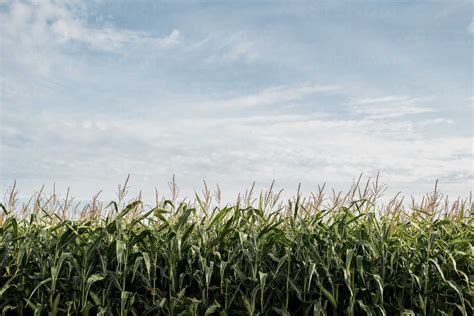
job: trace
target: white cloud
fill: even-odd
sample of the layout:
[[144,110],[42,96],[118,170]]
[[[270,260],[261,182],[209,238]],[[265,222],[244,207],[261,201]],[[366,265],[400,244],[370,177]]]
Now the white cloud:
[[467,107],[470,108],[474,108],[474,96],[472,96],[468,99],[468,103]]
[[467,29],[468,29],[468,32],[473,33],[474,33],[474,21],[472,21],[469,25]]
[[392,95],[383,97],[356,99],[350,102],[349,103],[354,113],[359,114],[372,119],[381,119],[403,117],[401,116],[432,112],[433,109],[419,105],[423,102],[429,100],[429,98],[425,98],[405,96]]
[[[156,184],[162,190],[173,173],[177,174],[185,194],[189,196],[204,178],[210,183],[218,182],[232,194],[255,180],[266,184],[275,178],[281,186],[291,189],[300,181],[308,187],[325,181],[347,183],[361,172],[371,176],[381,171],[383,180],[393,186],[403,186],[405,190],[416,189],[419,184],[433,183],[437,178],[448,192],[453,192],[459,185],[473,182],[472,151],[473,137],[453,137],[431,138],[422,132],[428,125],[446,121],[442,118],[418,122],[371,119],[344,119],[326,114],[295,114],[218,118],[202,117],[165,119],[151,116],[129,119],[111,116],[88,118],[77,115],[45,112],[41,117],[27,118],[20,113],[9,113],[1,132],[9,140],[2,145],[5,163],[10,167],[4,178],[10,179],[19,174],[35,175],[42,181],[70,181],[76,184],[76,192],[86,197],[100,189],[111,190],[111,184],[120,182],[130,172],[136,187],[151,191]],[[36,157],[33,162],[25,157]]]
[[340,92],[340,87],[333,85],[303,85],[291,87],[285,86],[267,88],[254,94],[236,97],[231,99],[217,100],[211,102],[217,106],[228,108],[246,108],[262,106],[274,104],[280,104],[293,101],[298,101],[311,95],[325,93],[335,93]]
[[73,21],[59,20],[53,24],[52,29],[57,39],[62,42],[69,41],[76,41],[84,43],[96,49],[107,51],[114,51],[128,45],[147,46],[158,48],[169,48],[179,43],[180,33],[176,28],[168,35],[162,38],[158,38],[150,35],[144,32],[138,32],[107,27],[98,29],[87,28]]
[[222,59],[234,61],[237,60],[242,59],[250,61],[255,60],[259,56],[257,50],[256,46],[251,41],[245,40],[232,40],[230,43],[226,44],[226,49],[222,55]]
[[254,40],[252,40],[248,34],[244,32],[239,32],[232,34],[216,34],[208,36],[207,38],[193,46],[195,48],[203,47],[204,46],[212,52],[206,59],[207,63],[222,62],[232,62],[239,61],[250,62],[254,61],[260,57],[259,46]]
[[[436,138],[427,132],[435,125],[453,124],[457,121],[442,117],[426,119],[420,113],[437,112],[424,102],[430,99],[415,96],[383,95],[387,81],[373,75],[375,67],[363,78],[347,69],[343,63],[327,64],[345,58],[357,61],[356,53],[347,56],[321,46],[318,40],[313,46],[308,35],[290,32],[290,27],[264,33],[250,25],[248,31],[239,31],[243,27],[232,28],[231,23],[212,22],[189,33],[191,43],[200,33],[211,34],[202,41],[191,45],[179,45],[183,41],[181,32],[171,27],[160,34],[89,22],[92,21],[80,1],[7,1],[0,11],[2,46],[6,48],[0,56],[4,72],[1,79],[4,116],[0,125],[3,181],[22,178],[27,189],[61,180],[67,185],[76,185],[77,193],[86,196],[102,188],[108,190],[130,172],[135,186],[151,190],[155,184],[162,188],[174,172],[188,193],[204,179],[219,183],[230,190],[243,189],[253,180],[268,183],[274,178],[286,188],[294,188],[296,183],[319,184],[325,181],[349,182],[361,172],[372,175],[381,170],[383,181],[410,190],[439,178],[448,186],[465,189],[472,181],[472,136],[455,128],[446,131],[446,137]],[[394,50],[395,46],[372,38],[366,39],[371,45],[356,43],[361,38],[347,36],[344,46],[363,47],[362,56],[373,56],[373,48],[398,65],[410,65],[403,73],[426,72],[428,68],[412,64],[417,59]],[[320,95],[336,94],[337,97],[325,98],[335,114],[340,105],[339,100],[353,99],[347,103],[352,112],[348,114],[343,107],[337,115],[328,113],[306,113]],[[238,63],[264,61],[256,73],[278,65],[279,74],[249,79]],[[291,83],[297,75],[309,80],[339,80],[347,74],[347,86],[300,84]],[[219,80],[236,78],[238,87],[256,84],[253,93],[229,94],[229,84],[215,84]],[[126,55],[127,61],[110,54],[88,54],[83,48]],[[153,48],[165,52],[152,61],[158,64],[146,63]],[[185,22],[181,15],[176,19],[183,30],[196,21]],[[292,114],[281,114],[281,107],[291,104]],[[268,86],[270,84],[284,80],[290,83],[282,86]],[[425,85],[434,91],[439,83],[431,81]],[[134,66],[144,60],[145,71]],[[314,58],[324,63],[314,68]],[[358,96],[360,91],[366,91],[366,98]],[[224,27],[216,32],[216,23]],[[216,66],[198,62],[215,62]],[[268,88],[257,90],[266,83]]]
[[109,26],[97,27],[90,26],[80,14],[80,2],[72,1],[60,2],[45,0],[43,1],[32,1],[26,2],[10,1],[7,5],[7,9],[1,14],[4,35],[13,42],[18,41],[25,46],[45,46],[49,41],[53,44],[71,42],[81,43],[98,50],[109,51],[116,51],[124,47],[137,46],[146,46],[152,48],[169,48],[179,43],[181,33],[175,29],[163,37],[157,37],[145,32],[141,32]]

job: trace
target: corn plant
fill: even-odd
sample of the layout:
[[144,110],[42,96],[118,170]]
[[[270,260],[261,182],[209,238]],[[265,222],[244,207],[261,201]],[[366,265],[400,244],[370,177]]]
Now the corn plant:
[[408,206],[398,196],[382,206],[377,203],[382,191],[377,183],[372,187],[369,181],[364,187],[359,181],[345,194],[332,192],[327,198],[323,187],[306,198],[299,194],[285,202],[271,189],[256,196],[251,189],[238,197],[236,202],[221,206],[220,191],[213,195],[207,188],[192,200],[178,200],[174,184],[171,199],[157,198],[155,205],[147,206],[138,198],[125,202],[126,186],[120,187],[117,200],[103,206],[96,197],[81,210],[74,206],[68,194],[64,200],[55,195],[47,196],[41,191],[19,208],[14,188],[1,205],[0,228],[0,309],[3,315],[328,315],[473,315],[474,253],[473,204],[471,198],[448,203],[436,189],[419,202],[413,201]]

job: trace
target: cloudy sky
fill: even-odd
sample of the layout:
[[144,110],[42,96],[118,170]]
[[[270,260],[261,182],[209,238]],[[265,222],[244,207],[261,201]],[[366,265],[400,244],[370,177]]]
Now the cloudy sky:
[[391,191],[416,194],[430,190],[437,178],[442,190],[452,195],[466,195],[473,186],[473,48],[474,30],[472,1],[246,1],[11,1],[0,0],[1,102],[0,182],[2,193],[16,180],[22,195],[27,196],[44,184],[64,192],[69,186],[77,198],[85,198],[102,189],[107,198],[130,172],[132,190],[151,194],[155,186],[163,192],[174,173],[183,194],[190,194],[206,180],[211,187],[217,183],[230,195],[245,189],[255,180],[259,186],[268,186],[274,178],[278,187],[294,192],[299,181],[307,191],[324,182],[337,188],[347,187],[357,175],[373,176],[380,172],[381,181],[388,184]]

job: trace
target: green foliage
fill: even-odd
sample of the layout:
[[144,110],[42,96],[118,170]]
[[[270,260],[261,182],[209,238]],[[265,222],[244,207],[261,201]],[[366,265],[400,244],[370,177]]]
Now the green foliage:
[[155,207],[147,208],[137,200],[128,203],[114,202],[98,212],[94,201],[79,218],[66,214],[64,208],[56,209],[49,199],[36,199],[33,205],[17,211],[7,203],[1,205],[0,230],[0,310],[3,315],[137,315],[306,315],[415,315],[472,315],[474,278],[473,229],[472,203],[459,203],[445,214],[434,208],[430,201],[440,204],[438,198],[427,199],[419,209],[414,205],[408,212],[401,204],[392,203],[377,212],[372,196],[366,194],[356,200],[353,193],[344,199],[332,199],[332,207],[322,207],[321,196],[305,199],[299,197],[279,206],[268,194],[261,195],[256,209],[249,195],[241,198],[233,205],[211,207],[210,201],[200,197],[193,203],[178,203],[166,200],[157,202]]

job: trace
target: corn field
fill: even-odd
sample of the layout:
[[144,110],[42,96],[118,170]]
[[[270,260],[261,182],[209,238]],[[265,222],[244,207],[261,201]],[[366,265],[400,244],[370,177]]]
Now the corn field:
[[64,199],[55,194],[36,193],[29,202],[19,205],[14,186],[5,196],[0,215],[0,309],[3,315],[368,315],[472,315],[474,292],[473,203],[471,197],[450,202],[436,189],[419,201],[406,202],[399,195],[385,203],[378,203],[384,187],[373,181],[362,184],[358,180],[346,194],[332,192],[328,195],[323,187],[305,198],[299,193],[287,201],[272,189],[256,194],[253,189],[239,196],[234,203],[223,204],[218,190],[212,192],[206,188],[191,200],[178,198],[176,185],[172,183],[169,199],[157,195],[155,205],[145,205],[140,197],[127,199],[127,184],[120,186],[116,200],[110,203],[101,203],[96,195],[87,205],[75,205],[68,193]]

